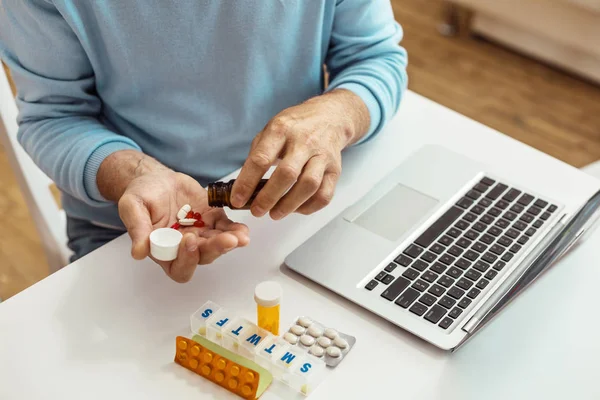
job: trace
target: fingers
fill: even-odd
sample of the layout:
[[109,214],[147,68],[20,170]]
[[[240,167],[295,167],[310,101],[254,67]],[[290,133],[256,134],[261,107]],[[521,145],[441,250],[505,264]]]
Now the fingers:
[[315,194],[322,184],[326,168],[326,161],[324,157],[317,156],[310,159],[306,165],[296,184],[293,187],[275,206],[271,211],[271,217],[277,221],[294,212]]
[[173,280],[179,283],[183,283],[188,282],[192,278],[197,266],[199,262],[198,242],[199,240],[197,236],[193,233],[186,233],[184,236],[180,245],[177,258],[170,264],[168,274]]
[[120,217],[128,231],[132,241],[132,254],[133,258],[139,260],[143,259],[149,255],[150,249],[149,236],[153,228],[151,218],[147,208],[141,199],[135,196],[129,195],[125,195],[119,200],[118,207]]
[[335,191],[335,187],[339,178],[339,174],[335,172],[327,172],[324,177],[321,185],[317,192],[305,203],[297,210],[298,213],[308,215],[320,210],[329,204],[333,197]]
[[238,241],[237,247],[243,247],[248,245],[250,241],[249,233],[249,229],[245,224],[235,223],[228,219],[224,219],[217,221],[215,228],[221,231],[229,233],[237,237]]
[[215,261],[219,257],[237,247],[238,243],[237,237],[231,233],[225,232],[208,239],[201,240],[198,247],[200,257],[198,264],[209,264]]

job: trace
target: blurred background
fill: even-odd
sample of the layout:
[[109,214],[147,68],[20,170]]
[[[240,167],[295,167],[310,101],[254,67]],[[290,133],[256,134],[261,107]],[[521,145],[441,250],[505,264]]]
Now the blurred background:
[[[600,159],[600,39],[600,0],[391,0],[396,18],[404,29],[403,45],[409,53],[409,89],[576,167],[581,167]],[[38,230],[40,221],[32,216],[10,162],[12,152],[4,136],[0,149],[0,299],[7,299],[48,275],[49,268]],[[59,203],[56,188],[50,187],[55,199]]]

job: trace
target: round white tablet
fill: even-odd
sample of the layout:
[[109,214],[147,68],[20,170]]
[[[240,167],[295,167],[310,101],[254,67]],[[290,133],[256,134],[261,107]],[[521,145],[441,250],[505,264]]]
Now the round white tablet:
[[337,358],[341,356],[341,351],[339,348],[335,347],[328,347],[326,351],[327,351],[327,355],[331,356],[329,357]]
[[283,335],[283,339],[289,343],[292,344],[296,344],[298,340],[298,337],[293,334],[289,332],[287,332]]
[[307,330],[307,333],[312,336],[316,338],[322,336],[323,332],[319,327],[315,325],[311,325]]
[[333,341],[336,346],[342,349],[344,349],[348,347],[348,342],[344,339],[343,338],[338,336]]
[[322,357],[324,354],[324,349],[321,347],[317,345],[314,346],[313,346],[309,349],[309,353],[317,357]]
[[312,324],[312,320],[306,317],[300,317],[298,320],[298,324],[305,328],[307,328]]
[[318,345],[324,348],[325,348],[329,347],[331,344],[331,340],[328,338],[324,336],[317,338]]
[[303,335],[305,333],[306,329],[303,327],[299,325],[295,325],[291,327],[290,330],[294,335],[299,336]]
[[191,207],[189,204],[185,204],[187,205],[182,206],[178,212],[177,215],[178,220],[184,219],[189,211],[191,211]]
[[325,328],[324,334],[326,337],[332,340],[336,338],[338,336],[338,332],[335,330],[331,328],[327,328],[326,330]]
[[197,220],[193,218],[185,218],[180,220],[179,219],[179,224],[183,226],[190,226],[194,225],[194,224]]
[[313,336],[306,335],[302,335],[300,339],[300,341],[304,346],[308,347],[312,346],[315,342],[315,338],[311,337]]

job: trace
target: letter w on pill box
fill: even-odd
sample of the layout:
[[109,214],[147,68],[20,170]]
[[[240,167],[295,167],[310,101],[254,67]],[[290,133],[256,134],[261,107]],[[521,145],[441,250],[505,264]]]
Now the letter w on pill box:
[[230,311],[209,300],[190,316],[190,327],[193,334],[202,336],[215,343],[243,357],[256,363],[269,371],[275,379],[283,383],[294,391],[307,395],[311,393],[323,379],[326,369],[326,365],[324,361],[307,353],[296,346],[292,346],[281,337],[277,336],[246,319]]

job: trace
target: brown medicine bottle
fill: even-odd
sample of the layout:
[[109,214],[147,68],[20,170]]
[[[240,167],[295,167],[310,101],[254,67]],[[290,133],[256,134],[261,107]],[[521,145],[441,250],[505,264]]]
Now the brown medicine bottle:
[[232,190],[235,179],[233,179],[227,182],[217,182],[209,183],[207,187],[208,197],[208,203],[210,207],[220,208],[227,207],[231,209],[249,209],[254,199],[267,182],[267,179],[262,179],[258,184],[254,192],[246,204],[239,208],[233,207],[230,200]]

